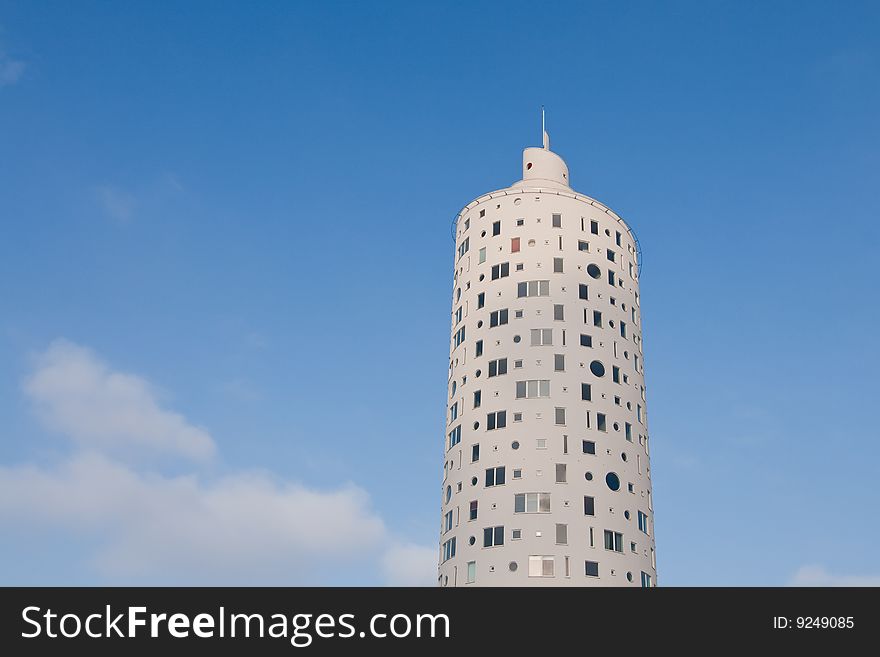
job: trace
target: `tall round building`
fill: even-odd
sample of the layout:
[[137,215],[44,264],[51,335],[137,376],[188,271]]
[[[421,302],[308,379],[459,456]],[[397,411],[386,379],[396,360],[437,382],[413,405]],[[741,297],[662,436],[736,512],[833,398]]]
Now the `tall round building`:
[[638,280],[640,251],[635,235],[622,219],[602,203],[571,190],[567,164],[550,149],[546,132],[543,147],[523,150],[522,179],[511,186],[479,197],[462,209],[455,222],[455,261],[442,494],[439,578],[440,586],[656,586],[656,567]]

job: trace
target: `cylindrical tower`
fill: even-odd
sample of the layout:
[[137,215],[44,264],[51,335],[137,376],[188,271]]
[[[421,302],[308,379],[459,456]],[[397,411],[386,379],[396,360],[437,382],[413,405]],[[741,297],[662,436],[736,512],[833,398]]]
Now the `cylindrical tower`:
[[439,581],[440,586],[656,586],[656,567],[638,280],[640,251],[634,234],[619,216],[599,202],[571,190],[567,164],[551,150],[545,134],[545,147],[523,150],[523,179],[504,189],[481,196],[461,210],[455,224],[455,261],[441,515]]

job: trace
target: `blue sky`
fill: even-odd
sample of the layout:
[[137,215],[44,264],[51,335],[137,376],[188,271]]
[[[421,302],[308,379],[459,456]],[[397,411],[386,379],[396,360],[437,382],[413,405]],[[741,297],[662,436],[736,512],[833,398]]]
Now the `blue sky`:
[[[641,288],[660,585],[878,583],[877,467],[877,270],[880,152],[880,8],[874,3],[327,3],[0,2],[0,583],[417,583],[432,579],[438,523],[454,215],[470,199],[519,179],[520,149],[540,143],[539,106],[546,105],[553,148],[568,160],[574,188],[615,208],[638,233],[644,254]],[[265,529],[275,521],[292,518],[298,531]]]

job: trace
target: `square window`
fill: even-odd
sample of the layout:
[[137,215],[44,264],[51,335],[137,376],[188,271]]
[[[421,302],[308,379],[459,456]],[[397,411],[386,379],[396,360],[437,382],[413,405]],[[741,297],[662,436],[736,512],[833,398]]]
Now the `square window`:
[[552,214],[552,227],[557,228],[561,228],[561,214]]

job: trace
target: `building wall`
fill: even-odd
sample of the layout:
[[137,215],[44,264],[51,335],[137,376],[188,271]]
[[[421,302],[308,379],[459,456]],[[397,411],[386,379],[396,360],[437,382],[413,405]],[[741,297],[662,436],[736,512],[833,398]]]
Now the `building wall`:
[[[525,149],[522,182],[475,200],[462,210],[457,221],[440,537],[440,586],[642,586],[645,574],[656,585],[655,551],[638,286],[637,244],[624,222],[607,207],[568,188],[568,171],[561,159],[547,149]],[[504,467],[504,484],[487,485],[487,469]],[[486,528],[493,528],[490,543],[502,536],[504,545],[485,546]],[[605,479],[612,472],[619,480],[619,490],[612,491]],[[597,564],[598,575],[587,574],[587,561]],[[592,515],[587,515],[585,496],[592,498]],[[613,549],[606,549],[606,530],[610,531]],[[471,502],[477,502],[476,519],[471,519]],[[499,326],[490,325],[497,310]],[[506,370],[497,362],[506,358]]]

